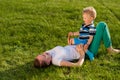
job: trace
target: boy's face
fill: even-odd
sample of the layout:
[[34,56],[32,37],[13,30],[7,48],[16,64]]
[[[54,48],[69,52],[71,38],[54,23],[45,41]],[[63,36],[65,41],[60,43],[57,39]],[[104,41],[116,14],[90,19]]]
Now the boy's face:
[[88,25],[92,23],[93,19],[93,17],[92,17],[88,14],[87,13],[83,13],[83,20],[86,26],[87,25]]

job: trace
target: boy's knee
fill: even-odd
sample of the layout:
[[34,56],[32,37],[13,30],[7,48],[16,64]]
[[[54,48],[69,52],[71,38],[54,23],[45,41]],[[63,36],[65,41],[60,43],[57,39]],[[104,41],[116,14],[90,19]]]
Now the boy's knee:
[[97,24],[101,26],[105,26],[108,25],[104,22],[102,21]]
[[101,21],[101,22],[98,23],[96,27],[98,31],[99,30],[104,30],[107,26],[107,24],[106,23]]

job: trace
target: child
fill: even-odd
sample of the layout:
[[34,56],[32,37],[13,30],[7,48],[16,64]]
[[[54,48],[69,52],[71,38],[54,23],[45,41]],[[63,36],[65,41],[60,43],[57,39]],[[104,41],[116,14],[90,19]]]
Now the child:
[[[87,50],[91,42],[92,42],[93,36],[95,34],[96,30],[94,26],[93,22],[96,17],[96,10],[92,7],[87,7],[83,9],[83,14],[82,12],[83,18],[84,23],[82,25],[80,29],[80,31],[76,32],[69,32],[68,37],[68,44],[73,45],[73,44],[76,45],[80,45],[81,47],[84,51],[89,57],[91,61],[94,60],[94,55],[88,50]],[[74,38],[70,39],[70,36],[80,36],[78,38]]]

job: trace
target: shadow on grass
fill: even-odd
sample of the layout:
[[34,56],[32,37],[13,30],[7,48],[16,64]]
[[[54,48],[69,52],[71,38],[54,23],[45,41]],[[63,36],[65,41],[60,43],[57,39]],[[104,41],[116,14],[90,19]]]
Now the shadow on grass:
[[[30,80],[33,76],[37,76],[36,75],[40,77],[41,75],[40,74],[44,73],[45,73],[47,68],[40,68],[38,69],[34,68],[33,63],[34,62],[29,62],[25,64],[12,69],[7,70],[3,71],[0,72],[0,80]],[[38,73],[39,73],[39,74],[38,74]]]

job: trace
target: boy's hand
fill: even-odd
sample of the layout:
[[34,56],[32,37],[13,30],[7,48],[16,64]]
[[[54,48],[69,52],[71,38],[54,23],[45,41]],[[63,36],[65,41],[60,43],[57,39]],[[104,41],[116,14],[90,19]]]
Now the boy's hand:
[[69,46],[71,43],[70,35],[71,37],[73,34],[73,32],[69,32],[68,35],[68,39],[67,39]]
[[90,44],[85,44],[84,47],[84,51],[86,51],[88,49],[89,45]]

